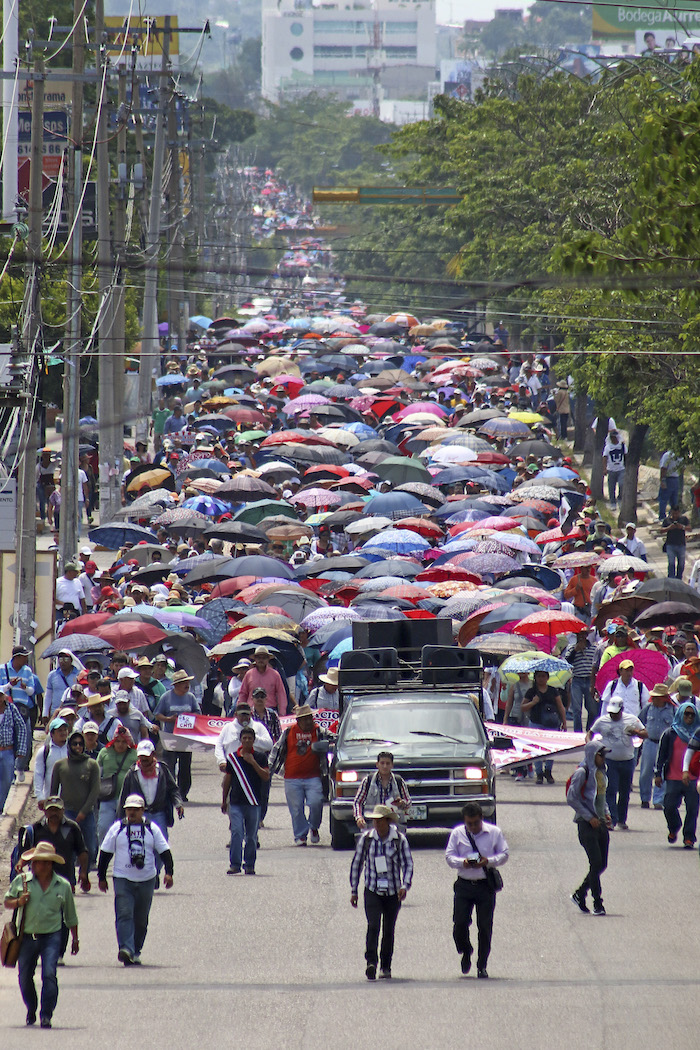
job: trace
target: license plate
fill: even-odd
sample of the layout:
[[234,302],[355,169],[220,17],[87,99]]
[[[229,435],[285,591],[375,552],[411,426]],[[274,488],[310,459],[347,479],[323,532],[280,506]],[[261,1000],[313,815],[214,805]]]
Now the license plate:
[[418,805],[412,804],[407,811],[407,820],[427,820],[427,805]]

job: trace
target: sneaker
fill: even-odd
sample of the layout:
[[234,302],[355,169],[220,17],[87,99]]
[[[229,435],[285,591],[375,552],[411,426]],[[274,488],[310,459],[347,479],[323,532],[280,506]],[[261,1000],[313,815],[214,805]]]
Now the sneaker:
[[241,873],[241,868],[239,867],[230,867],[227,871],[227,875],[237,875]]
[[391,979],[392,977],[391,969],[387,967],[381,967],[379,975],[379,979]]
[[692,849],[694,846],[694,840],[692,839],[685,838],[683,841],[683,847],[686,849]]
[[606,911],[603,905],[602,901],[594,904],[593,913],[594,916],[606,916]]
[[365,973],[368,980],[373,981],[376,979],[376,975],[377,969],[376,964],[371,964],[371,963],[367,965]]
[[659,811],[663,809],[663,805],[658,803],[656,803],[653,808],[655,809],[653,810],[659,810]]
[[619,825],[618,825],[620,829],[625,831],[629,830],[628,824],[625,822],[620,821]]
[[131,953],[125,948],[121,948],[118,952],[118,961],[122,962],[124,966],[128,966],[132,965],[133,961],[133,957]]
[[554,784],[555,782],[554,778],[550,770],[549,772],[545,772],[544,777],[548,784]]
[[580,890],[576,890],[571,896],[571,901],[584,913],[590,914],[590,910],[585,903],[585,896],[581,894]]
[[641,808],[644,809],[650,809],[650,803],[647,801],[642,801],[641,804]]
[[515,783],[523,783],[527,781],[527,777],[524,773],[520,773],[515,776]]
[[52,1029],[52,1024],[51,1019],[47,1017],[40,1017],[40,1027],[43,1029]]
[[24,771],[18,771],[16,775],[17,784],[18,783],[24,783],[25,781],[25,775]]
[[461,972],[465,975],[469,973],[471,968],[471,952],[464,952],[461,957]]
[[673,833],[669,832],[667,838],[668,842],[671,844],[675,843],[677,840],[677,833]]
[[311,829],[310,838],[311,844],[320,844],[320,835],[318,829]]
[[33,1026],[36,1022],[36,1013],[27,1013],[26,1017],[25,1026]]
[[538,774],[536,777],[536,783],[537,785],[541,785],[544,783],[544,779],[542,774]]
[[141,965],[141,957],[140,953],[135,953],[132,959],[132,964],[135,965]]
[[477,979],[488,979],[489,977],[487,970],[484,968],[477,968]]
[[296,838],[294,841],[294,845],[297,846],[305,847],[307,846],[307,842],[306,838]]

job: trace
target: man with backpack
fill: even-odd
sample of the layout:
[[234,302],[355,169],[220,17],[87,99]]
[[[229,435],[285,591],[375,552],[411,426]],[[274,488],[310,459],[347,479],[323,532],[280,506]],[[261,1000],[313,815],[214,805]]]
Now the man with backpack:
[[580,886],[571,894],[571,899],[583,913],[591,914],[586,902],[587,893],[591,891],[593,899],[593,915],[605,917],[606,913],[603,903],[600,877],[607,867],[611,821],[610,813],[606,799],[607,777],[605,773],[607,748],[599,741],[588,741],[584,749],[584,758],[567,783],[566,797],[568,805],[574,810],[574,821],[577,826],[579,841],[589,860],[589,870]]
[[68,722],[60,717],[56,717],[49,724],[49,735],[41,748],[37,752],[35,761],[33,781],[34,793],[37,800],[39,809],[43,809],[45,800],[50,794],[51,779],[54,764],[59,760],[67,757],[68,750],[67,745],[69,730]]
[[621,660],[618,669],[618,676],[614,677],[604,688],[601,698],[601,714],[606,715],[609,704],[613,696],[621,700],[625,713],[638,717],[642,708],[649,703],[650,694],[644,683],[634,677],[634,665],[631,659]]

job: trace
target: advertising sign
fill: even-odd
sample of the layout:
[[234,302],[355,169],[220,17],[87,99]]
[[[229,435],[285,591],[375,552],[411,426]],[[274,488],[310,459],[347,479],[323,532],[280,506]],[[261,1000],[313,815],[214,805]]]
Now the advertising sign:
[[700,35],[700,5],[694,0],[674,0],[672,7],[660,3],[656,4],[651,0],[644,0],[643,5],[621,4],[615,6],[604,4],[593,4],[592,27],[594,37],[613,37],[633,39],[638,30],[645,32],[650,30],[656,33],[658,46],[663,47],[665,36],[674,36],[686,29],[688,35]]

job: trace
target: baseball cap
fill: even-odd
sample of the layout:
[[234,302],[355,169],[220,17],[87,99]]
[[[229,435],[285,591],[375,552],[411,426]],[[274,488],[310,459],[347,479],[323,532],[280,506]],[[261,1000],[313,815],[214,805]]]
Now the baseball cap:
[[99,727],[96,722],[92,721],[88,721],[83,725],[82,730],[83,734],[88,733],[92,733],[99,734]]
[[634,669],[634,665],[633,661],[628,659],[621,661],[618,667],[619,670],[631,668]]
[[626,529],[631,528],[635,530],[636,530],[637,526],[634,522],[627,522],[625,526]]
[[50,796],[45,800],[44,805],[44,810],[48,809],[53,808],[64,810],[65,807],[63,799],[59,796]]
[[130,808],[135,809],[145,809],[145,802],[142,796],[134,793],[128,796],[125,801],[123,806],[124,810]]
[[137,756],[151,755],[155,752],[155,748],[153,744],[150,740],[141,740],[137,746]]
[[121,680],[125,678],[137,678],[137,672],[133,668],[129,667],[122,667],[118,673],[118,680]]
[[88,546],[84,546],[80,548],[79,553],[82,555],[88,556],[89,557],[92,553],[92,549]]
[[49,725],[49,732],[50,732],[67,725],[68,724],[64,719],[60,717],[55,717]]
[[608,712],[616,713],[621,711],[623,708],[623,700],[618,697],[613,697],[609,702],[607,708]]

